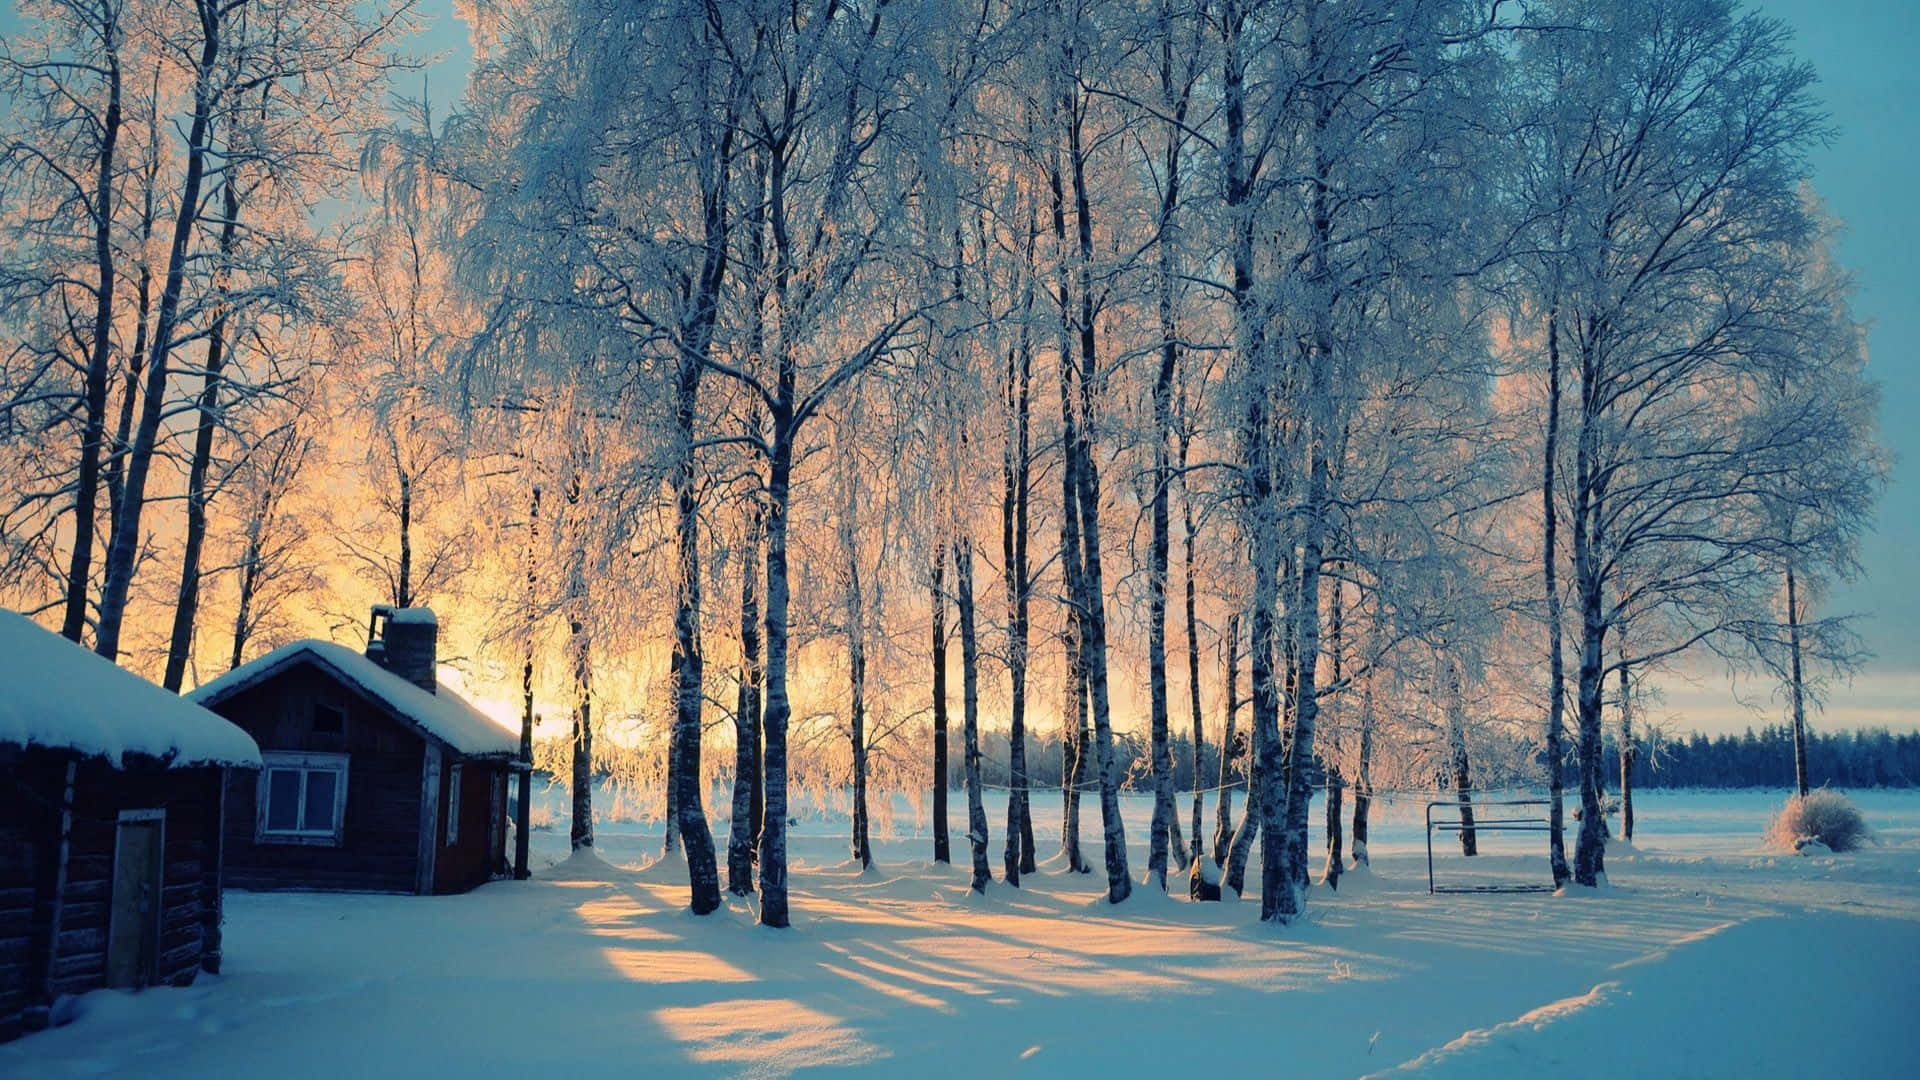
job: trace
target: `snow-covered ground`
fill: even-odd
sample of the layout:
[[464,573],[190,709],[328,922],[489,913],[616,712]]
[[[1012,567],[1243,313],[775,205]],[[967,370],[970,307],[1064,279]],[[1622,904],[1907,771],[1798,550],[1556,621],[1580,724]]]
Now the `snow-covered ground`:
[[[601,824],[597,856],[566,858],[565,828],[535,833],[537,877],[448,898],[229,893],[225,974],[182,990],[88,994],[74,1023],[0,1047],[0,1074],[40,1078],[91,1076],[777,1075],[852,1071],[911,1076],[1222,1074],[1269,1076],[1452,1075],[1916,1076],[1920,1064],[1920,792],[1856,792],[1881,843],[1856,854],[1808,858],[1763,852],[1759,838],[1778,793],[1649,793],[1638,796],[1638,844],[1609,855],[1610,887],[1564,895],[1429,895],[1419,803],[1384,806],[1372,836],[1373,870],[1312,893],[1310,919],[1283,930],[1258,923],[1256,903],[1194,904],[1141,891],[1119,908],[1100,902],[1100,881],[1047,866],[1024,889],[969,896],[965,866],[932,866],[925,836],[902,832],[877,842],[878,868],[861,874],[846,862],[841,819],[805,816],[793,839],[794,929],[757,928],[751,901],[736,900],[706,920],[686,913],[684,870],[656,859],[658,826]],[[1540,835],[1482,838],[1487,855],[1468,863],[1453,845],[1435,845],[1440,875],[1456,884],[1545,878]],[[1042,853],[1057,849],[1058,795],[1036,801]],[[1143,868],[1147,801],[1126,802],[1135,868]],[[991,803],[996,872],[1004,803]]]

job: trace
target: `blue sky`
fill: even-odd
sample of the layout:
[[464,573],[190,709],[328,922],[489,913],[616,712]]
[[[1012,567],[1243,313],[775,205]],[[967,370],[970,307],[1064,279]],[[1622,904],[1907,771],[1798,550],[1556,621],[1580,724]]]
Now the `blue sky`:
[[1880,505],[1876,528],[1863,544],[1864,581],[1838,589],[1830,602],[1834,610],[1864,612],[1861,628],[1876,657],[1851,690],[1837,688],[1828,709],[1828,724],[1879,723],[1910,729],[1920,726],[1920,562],[1912,546],[1920,531],[1920,480],[1912,471],[1920,459],[1920,429],[1911,416],[1920,403],[1920,314],[1915,302],[1920,283],[1920,127],[1920,74],[1911,50],[1920,33],[1920,5],[1908,0],[1771,0],[1756,6],[1794,27],[1796,51],[1815,66],[1821,80],[1817,92],[1840,131],[1832,144],[1812,154],[1813,182],[1831,212],[1847,224],[1839,243],[1840,261],[1858,276],[1855,315],[1870,325],[1869,370],[1882,386],[1881,441],[1896,457],[1893,480]]

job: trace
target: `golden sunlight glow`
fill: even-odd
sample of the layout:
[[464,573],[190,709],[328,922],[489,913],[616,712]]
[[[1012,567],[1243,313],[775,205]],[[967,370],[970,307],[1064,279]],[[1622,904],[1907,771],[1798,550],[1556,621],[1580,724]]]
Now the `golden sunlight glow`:
[[727,999],[698,1006],[661,1008],[652,1014],[670,1036],[684,1045],[693,1061],[747,1065],[778,1061],[783,1071],[826,1066],[850,1066],[877,1061],[891,1055],[887,1050],[863,1039],[841,1019],[792,999]]
[[652,984],[673,983],[740,983],[756,981],[755,976],[710,954],[696,951],[618,947],[608,947],[601,953],[611,968],[632,981]]

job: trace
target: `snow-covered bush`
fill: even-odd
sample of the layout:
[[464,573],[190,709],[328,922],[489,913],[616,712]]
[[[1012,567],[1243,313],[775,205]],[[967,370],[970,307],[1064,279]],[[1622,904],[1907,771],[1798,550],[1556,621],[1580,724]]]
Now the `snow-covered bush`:
[[1835,853],[1855,849],[1869,839],[1871,834],[1858,809],[1841,793],[1822,788],[1803,796],[1792,797],[1770,824],[1766,836],[1769,846],[1784,850],[1797,851],[1816,841]]

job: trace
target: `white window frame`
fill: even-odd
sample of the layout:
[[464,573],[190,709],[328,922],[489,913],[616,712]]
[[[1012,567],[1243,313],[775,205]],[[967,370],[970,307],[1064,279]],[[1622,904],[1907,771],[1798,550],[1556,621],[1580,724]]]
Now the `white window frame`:
[[[262,752],[263,763],[257,783],[255,841],[260,843],[338,846],[342,840],[350,755],[337,753]],[[268,828],[270,806],[271,776],[274,771],[298,771],[301,776],[298,810],[301,819],[305,816],[307,775],[314,772],[332,772],[335,776],[334,801],[330,822],[323,829],[301,820],[301,827],[293,830],[273,830]]]
[[447,773],[448,799],[447,827],[445,834],[445,845],[449,847],[456,846],[459,832],[461,784],[462,778],[462,765],[457,763],[450,766]]

